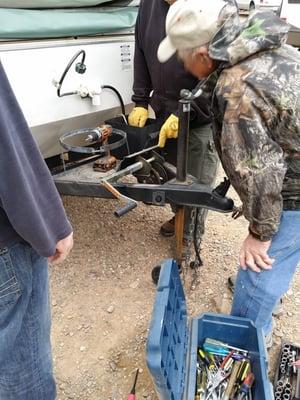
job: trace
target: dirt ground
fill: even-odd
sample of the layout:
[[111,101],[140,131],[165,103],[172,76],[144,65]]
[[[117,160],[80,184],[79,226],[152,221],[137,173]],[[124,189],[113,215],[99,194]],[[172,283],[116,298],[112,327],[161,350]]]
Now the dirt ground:
[[[116,203],[112,200],[69,197],[64,197],[64,204],[74,228],[75,245],[71,255],[63,265],[51,268],[52,307],[53,319],[53,349],[59,400],[75,399],[79,400],[117,400],[126,399],[132,385],[136,369],[140,368],[140,374],[137,386],[137,400],[153,400],[157,399],[151,379],[145,363],[145,347],[155,294],[155,287],[151,279],[151,269],[163,260],[173,256],[174,239],[161,237],[158,233],[161,224],[172,215],[169,207],[162,208],[141,204],[133,211],[120,219],[116,219],[113,214]],[[187,299],[189,316],[195,316],[203,312],[230,312],[231,293],[226,286],[227,277],[236,271],[238,249],[247,232],[247,223],[242,217],[235,221],[228,215],[210,212],[208,216],[206,233],[202,253],[205,265],[200,270],[200,284],[192,292],[190,285],[192,270],[185,271],[185,292]],[[270,353],[270,374],[272,375],[281,339],[300,343],[300,273],[298,272],[290,289],[284,299],[285,314],[276,319],[276,327],[274,333],[275,344]]]

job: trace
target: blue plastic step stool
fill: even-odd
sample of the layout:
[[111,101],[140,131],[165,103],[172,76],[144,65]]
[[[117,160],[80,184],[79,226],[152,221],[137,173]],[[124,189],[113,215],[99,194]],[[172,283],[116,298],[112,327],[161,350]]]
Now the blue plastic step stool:
[[176,260],[169,259],[164,262],[160,274],[147,344],[147,364],[153,379],[159,400],[194,400],[195,396],[197,351],[207,337],[225,342],[236,347],[247,349],[251,359],[252,371],[255,376],[255,384],[253,388],[253,400],[274,400],[272,387],[268,378],[267,367],[267,354],[262,331],[256,329],[249,319],[241,318],[218,314],[206,313],[192,319],[188,323],[186,303],[184,292],[178,271]]

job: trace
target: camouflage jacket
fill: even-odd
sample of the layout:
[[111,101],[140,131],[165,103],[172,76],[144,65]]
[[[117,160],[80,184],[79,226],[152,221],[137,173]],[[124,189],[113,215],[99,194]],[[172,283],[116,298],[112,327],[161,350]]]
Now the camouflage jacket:
[[269,240],[277,231],[283,209],[296,209],[300,211],[300,52],[284,43],[288,32],[288,26],[271,12],[263,12],[259,11],[251,15],[246,22],[240,23],[235,12],[226,16],[226,21],[210,44],[209,51],[212,58],[221,61],[217,72],[210,76],[202,87],[203,92],[214,93],[211,97],[215,128],[215,142],[225,171],[242,200],[244,217],[250,222],[249,230],[261,240]]

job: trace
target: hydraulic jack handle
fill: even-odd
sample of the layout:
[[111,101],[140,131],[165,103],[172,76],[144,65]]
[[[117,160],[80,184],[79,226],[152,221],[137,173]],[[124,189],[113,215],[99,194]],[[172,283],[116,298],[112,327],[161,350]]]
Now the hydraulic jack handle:
[[116,199],[122,200],[122,199],[126,201],[126,203],[123,207],[119,208],[114,211],[114,215],[117,217],[121,217],[126,214],[130,211],[137,207],[137,202],[134,200],[123,195],[114,187],[108,182],[104,180],[101,183],[107,190],[113,194]]

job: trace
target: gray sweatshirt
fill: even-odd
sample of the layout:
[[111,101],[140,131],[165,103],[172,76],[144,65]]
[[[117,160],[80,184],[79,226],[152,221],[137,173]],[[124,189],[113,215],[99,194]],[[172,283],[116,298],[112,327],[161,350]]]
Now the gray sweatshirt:
[[11,88],[2,65],[0,64],[0,248],[11,246],[20,240],[28,243],[42,256],[48,257],[55,253],[56,243],[67,236],[72,232],[72,228],[68,220],[59,195],[57,191],[50,173],[33,138]]

